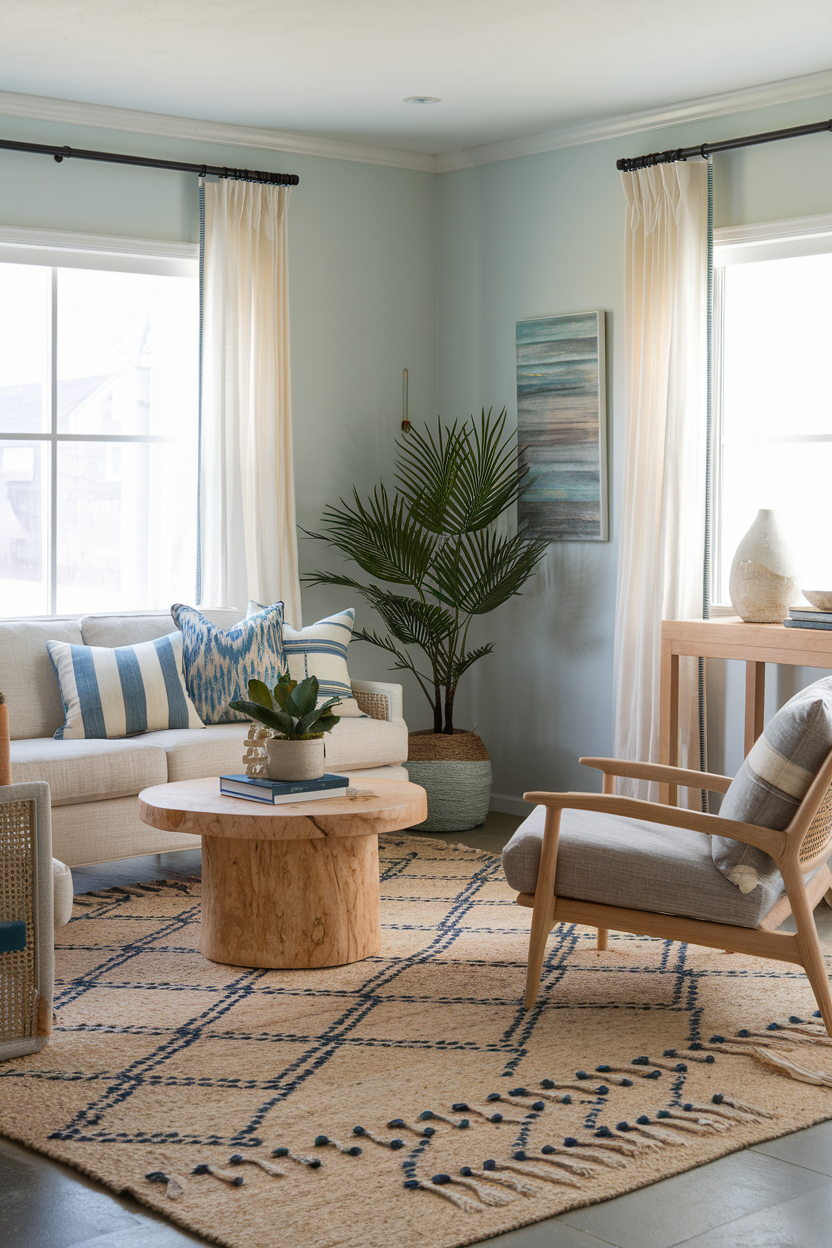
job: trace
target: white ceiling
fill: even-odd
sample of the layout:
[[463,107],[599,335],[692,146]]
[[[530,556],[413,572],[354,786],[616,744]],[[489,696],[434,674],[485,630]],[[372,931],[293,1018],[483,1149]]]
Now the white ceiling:
[[[584,0],[131,0],[3,0],[0,48],[0,86],[6,91],[378,144],[421,152],[441,153],[547,131],[558,126],[640,110],[822,71],[832,66],[832,5],[829,0]],[[403,103],[403,96],[441,96],[441,103],[421,106]]]

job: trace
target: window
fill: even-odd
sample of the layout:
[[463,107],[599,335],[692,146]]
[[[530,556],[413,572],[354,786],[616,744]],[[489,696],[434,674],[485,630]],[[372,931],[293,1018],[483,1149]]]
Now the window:
[[198,358],[198,285],[194,264],[127,256],[56,253],[0,245],[0,616],[168,608],[174,600],[194,600],[196,561]]
[[803,586],[821,588],[832,585],[832,545],[828,515],[829,484],[832,473],[832,221],[815,221],[789,238],[786,222],[773,235],[763,227],[716,232],[714,301],[713,598],[716,603],[729,603],[728,583],[733,553],[761,507],[774,509],[799,555]]

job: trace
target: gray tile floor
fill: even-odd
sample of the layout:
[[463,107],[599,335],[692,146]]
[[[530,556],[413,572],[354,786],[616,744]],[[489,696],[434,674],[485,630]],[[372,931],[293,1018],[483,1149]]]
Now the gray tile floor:
[[[488,1240],[490,1248],[676,1248],[826,1248],[832,1244],[832,1121],[733,1155],[618,1198]],[[128,1197],[119,1197],[76,1172],[12,1142],[0,1138],[0,1248],[180,1248],[206,1242],[171,1226]],[[116,884],[198,874],[200,866],[199,850],[133,859],[73,871],[77,893]],[[450,834],[437,838],[498,853],[519,821],[511,816],[491,813],[483,827],[466,834]],[[816,915],[824,942],[832,949],[832,910],[822,904]]]

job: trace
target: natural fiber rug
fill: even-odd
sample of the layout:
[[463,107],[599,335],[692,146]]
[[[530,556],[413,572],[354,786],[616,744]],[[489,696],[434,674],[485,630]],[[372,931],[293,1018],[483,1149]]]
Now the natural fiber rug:
[[[304,972],[245,970],[209,963],[198,954],[199,884],[177,882],[87,896],[76,907],[72,923],[58,933],[55,1034],[43,1053],[0,1064],[0,1131],[134,1196],[211,1241],[246,1248],[283,1244],[298,1248],[451,1248],[624,1192],[762,1140],[832,1117],[832,1045],[821,1036],[805,976],[792,967],[645,938],[612,938],[609,953],[597,954],[589,931],[564,925],[550,939],[539,1004],[528,1014],[521,1007],[529,914],[515,905],[496,858],[480,852],[399,834],[382,838],[382,955],[347,967]],[[771,1064],[784,1060],[828,1081],[826,1086],[797,1081]]]

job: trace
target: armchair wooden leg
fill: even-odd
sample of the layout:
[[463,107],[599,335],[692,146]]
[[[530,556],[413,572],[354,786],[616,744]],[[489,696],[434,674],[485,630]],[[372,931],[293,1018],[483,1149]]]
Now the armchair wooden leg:
[[597,928],[597,951],[606,951],[608,944],[608,937],[609,929],[603,928]]
[[801,955],[802,964],[811,986],[827,1032],[832,1037],[832,997],[824,958],[811,908],[802,879],[799,875],[794,882],[786,877],[791,873],[783,872],[796,927],[798,945]]
[[547,809],[543,845],[538,873],[531,927],[524,1008],[528,1009],[535,1005],[545,952],[546,941],[554,923],[555,901],[554,893],[561,809]]

